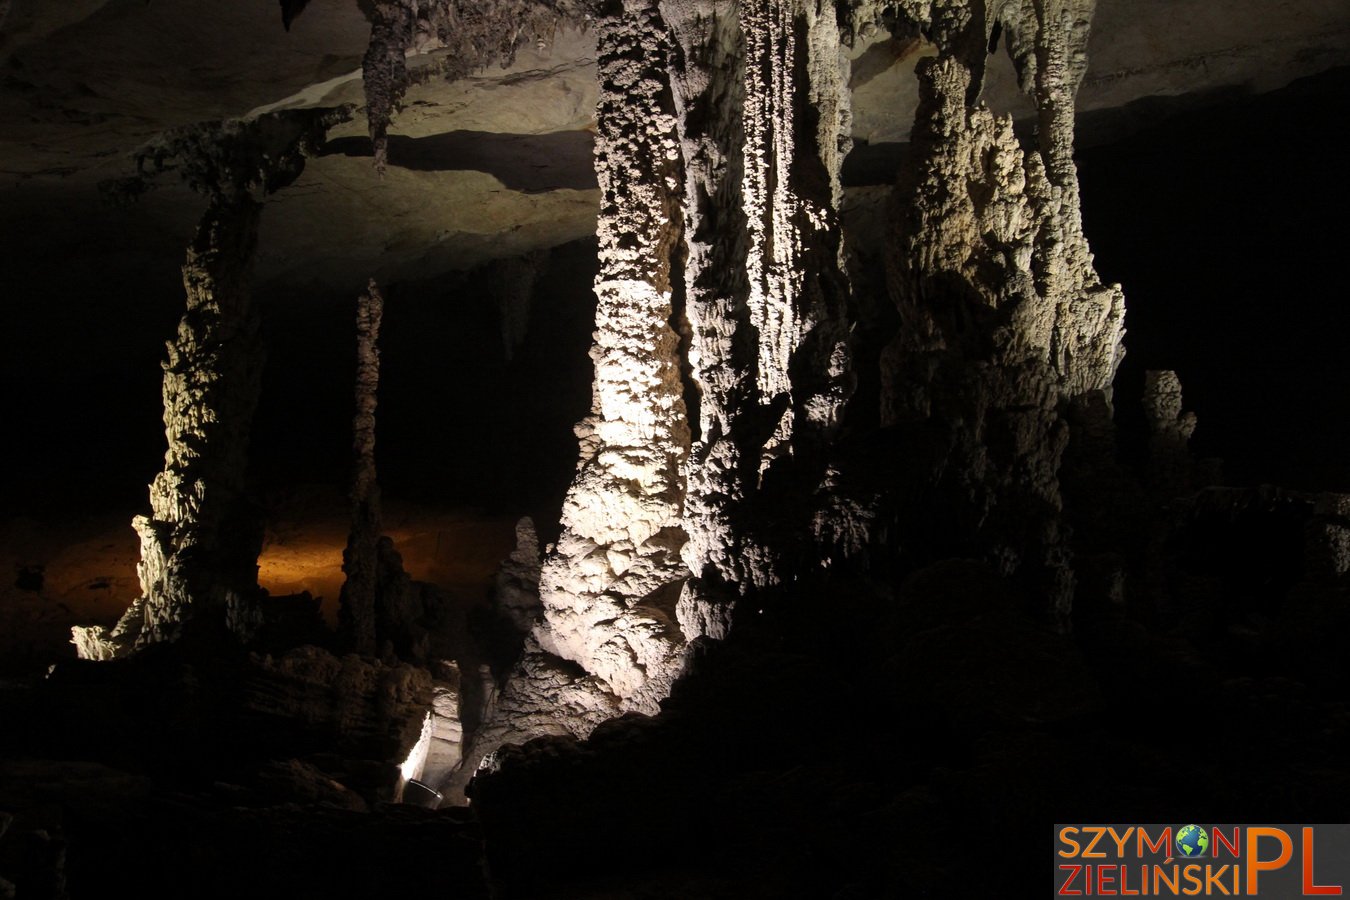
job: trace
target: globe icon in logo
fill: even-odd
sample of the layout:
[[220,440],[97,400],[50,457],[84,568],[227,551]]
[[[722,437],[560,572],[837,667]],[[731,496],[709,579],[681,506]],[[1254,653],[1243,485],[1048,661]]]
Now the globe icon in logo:
[[1208,833],[1200,826],[1191,824],[1183,827],[1178,831],[1175,840],[1175,844],[1180,855],[1184,857],[1200,857],[1206,854],[1209,843]]

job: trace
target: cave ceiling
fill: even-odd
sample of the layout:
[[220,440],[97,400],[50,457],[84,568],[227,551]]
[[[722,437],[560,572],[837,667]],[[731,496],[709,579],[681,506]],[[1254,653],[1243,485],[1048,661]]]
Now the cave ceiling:
[[[167,128],[281,108],[363,103],[360,68],[370,26],[353,0],[314,0],[286,31],[276,0],[12,0],[0,3],[0,122],[0,219],[20,257],[27,239],[74,260],[82,254],[115,254],[128,247],[177,257],[202,204],[182,187],[163,186],[131,212],[105,208],[96,189],[101,181],[128,173],[131,153]],[[362,114],[331,132],[329,144],[294,186],[268,200],[257,272],[264,281],[359,286],[367,276],[419,278],[593,235],[599,196],[590,160],[596,90],[593,34],[561,30],[549,46],[524,48],[509,69],[491,69],[452,84],[436,77],[410,89],[392,131],[389,173],[376,177]],[[1079,105],[1080,133],[1087,141],[1111,139],[1173,110],[1242,91],[1274,89],[1303,76],[1350,62],[1350,7],[1341,0],[1265,0],[1100,0]],[[885,152],[906,142],[917,97],[913,66],[926,47],[878,34],[860,40],[851,52],[855,143],[882,163],[854,171],[855,184],[885,171]],[[993,110],[1024,118],[1031,109],[1017,91],[1011,65],[1001,50],[992,62],[985,96]]]

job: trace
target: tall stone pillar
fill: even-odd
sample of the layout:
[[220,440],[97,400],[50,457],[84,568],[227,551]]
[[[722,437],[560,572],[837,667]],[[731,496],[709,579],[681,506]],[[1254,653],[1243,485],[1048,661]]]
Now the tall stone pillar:
[[597,302],[595,339],[591,354],[595,367],[592,414],[577,429],[583,443],[577,475],[563,503],[561,536],[555,553],[546,560],[539,580],[544,617],[534,633],[544,651],[581,664],[630,707],[653,712],[677,671],[684,639],[673,617],[679,588],[687,573],[679,555],[684,539],[680,518],[685,495],[683,468],[690,442],[680,369],[679,338],[673,328],[672,254],[679,236],[677,149],[672,112],[666,105],[666,31],[654,0],[612,0],[603,5],[596,23],[600,96],[597,111],[596,168],[602,197],[598,228],[600,270],[595,283]]
[[133,520],[141,542],[141,560],[138,566],[144,617],[138,645],[176,639],[194,615],[223,611],[228,603],[249,597],[257,591],[257,559],[262,545],[262,518],[244,491],[249,432],[257,401],[262,362],[258,315],[251,300],[247,276],[256,246],[261,204],[242,192],[214,196],[188,251],[183,271],[187,305],[164,365],[164,422],[168,445],[164,469],[150,485],[151,514]]
[[379,560],[378,545],[381,534],[380,494],[374,454],[376,438],[375,430],[380,361],[378,342],[383,313],[383,297],[375,281],[371,280],[357,303],[357,363],[355,385],[355,411],[353,419],[353,473],[350,494],[352,526],[343,556],[343,570],[346,576],[340,595],[340,627],[344,638],[356,653],[368,656],[375,655],[377,647],[377,608],[379,581]]
[[150,515],[132,521],[142,544],[138,570],[141,594],[111,633],[100,627],[74,629],[74,642],[82,658],[109,659],[148,644],[176,640],[191,626],[226,628],[227,621],[247,622],[252,618],[247,608],[257,595],[257,560],[262,544],[262,518],[245,490],[249,434],[260,386],[262,351],[249,281],[264,196],[293,183],[330,126],[350,116],[350,108],[283,111],[248,120],[205,123],[167,132],[137,154],[138,175],[104,187],[116,196],[135,197],[149,188],[155,176],[170,168],[209,200],[182,268],[187,307],[167,350],[163,386],[166,451],[164,469],[150,485]]

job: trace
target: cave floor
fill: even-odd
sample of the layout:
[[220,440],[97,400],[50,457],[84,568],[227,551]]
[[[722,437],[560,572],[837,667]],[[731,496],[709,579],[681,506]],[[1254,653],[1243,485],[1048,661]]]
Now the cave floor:
[[[0,675],[23,674],[75,656],[69,629],[76,624],[112,626],[137,595],[138,540],[129,523],[137,510],[90,513],[56,508],[41,518],[13,517],[0,521],[0,558],[6,570],[0,586]],[[392,497],[384,502],[384,532],[392,538],[410,576],[443,589],[466,612],[486,601],[495,571],[515,545],[515,517]],[[306,593],[321,598],[324,619],[335,624],[342,581],[342,554],[349,526],[346,498],[338,487],[311,485],[268,496],[265,500],[268,521],[259,566],[259,582],[273,597]]]

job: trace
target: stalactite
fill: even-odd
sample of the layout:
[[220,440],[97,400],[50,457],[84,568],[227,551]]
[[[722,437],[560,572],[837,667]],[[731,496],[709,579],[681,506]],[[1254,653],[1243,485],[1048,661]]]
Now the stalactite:
[[284,28],[289,31],[292,24],[304,10],[310,0],[280,0],[283,24]]
[[839,427],[843,406],[851,392],[847,285],[838,216],[841,195],[839,170],[850,140],[848,79],[833,5],[799,0],[753,0],[740,4],[669,0],[662,6],[680,48],[671,70],[685,168],[686,308],[691,330],[690,371],[699,393],[698,435],[688,465],[685,562],[696,575],[681,601],[681,619],[690,633],[724,632],[728,605],[740,591],[776,584],[814,514],[803,502],[825,478],[826,446]]
[[[166,134],[137,154],[138,176],[106,186],[114,196],[133,197],[145,191],[155,174],[173,167],[192,187],[208,195],[208,207],[188,248],[183,274],[187,305],[164,365],[163,399],[167,449],[164,469],[150,485],[151,514],[133,520],[142,547],[138,573],[142,595],[110,634],[99,627],[76,629],[74,640],[83,657],[103,659],[121,655],[138,646],[176,639],[190,626],[223,628],[228,608],[250,605],[258,593],[256,561],[262,544],[262,520],[245,491],[249,429],[257,399],[261,367],[258,321],[248,284],[263,196],[293,182],[330,125],[349,116],[350,109],[281,112],[252,120],[197,125]],[[236,611],[233,620],[250,619]]]
[[[380,0],[363,0],[363,7],[373,27],[363,66],[367,116],[377,171],[383,172],[388,162],[387,132],[409,85],[441,74],[452,81],[495,64],[509,67],[521,45],[548,46],[559,26],[586,27],[588,4],[580,0]],[[410,55],[429,54],[434,51],[445,51],[412,71],[406,63]]]
[[372,279],[357,303],[357,366],[355,384],[355,412],[353,422],[353,474],[351,491],[352,525],[344,555],[343,570],[347,577],[341,592],[341,624],[347,641],[358,654],[373,655],[376,650],[376,609],[379,568],[378,542],[381,533],[380,496],[375,463],[375,426],[380,360],[378,341],[383,312],[383,298],[376,282]]

